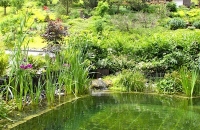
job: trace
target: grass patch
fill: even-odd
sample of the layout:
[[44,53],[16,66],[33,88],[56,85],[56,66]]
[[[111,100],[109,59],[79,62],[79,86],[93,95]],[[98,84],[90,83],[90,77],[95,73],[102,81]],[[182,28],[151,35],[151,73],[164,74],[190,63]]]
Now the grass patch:
[[45,47],[47,44],[48,43],[44,42],[44,40],[39,36],[35,36],[30,42],[28,46],[30,47],[28,48],[36,48],[37,49]]

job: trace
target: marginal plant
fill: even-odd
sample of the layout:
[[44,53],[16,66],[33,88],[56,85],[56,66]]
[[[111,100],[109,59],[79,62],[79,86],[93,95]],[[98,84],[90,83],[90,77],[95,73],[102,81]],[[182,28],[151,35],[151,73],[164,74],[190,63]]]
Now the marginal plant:
[[120,87],[121,86],[127,89],[125,90],[127,91],[131,91],[142,92],[145,88],[146,79],[143,74],[139,71],[133,71],[127,70],[123,70],[121,74],[121,76],[119,80]]
[[64,52],[65,60],[69,66],[69,68],[65,68],[69,71],[68,77],[64,80],[69,82],[66,85],[65,83],[67,93],[73,93],[77,95],[78,94],[83,94],[88,92],[89,82],[88,75],[89,69],[90,68],[85,65],[87,65],[82,52],[81,48],[77,49],[74,47],[73,42],[75,42],[76,41],[72,41],[70,45],[68,47]]
[[7,119],[11,121],[13,121],[7,117],[8,113],[11,112],[12,109],[11,106],[8,106],[5,101],[4,101],[0,99],[0,120],[3,119]]
[[182,92],[182,88],[180,80],[180,76],[178,72],[176,71],[171,72],[173,73],[169,73],[165,74],[164,78],[159,81],[157,85],[158,89],[159,92],[164,93],[172,94],[173,93],[178,93]]
[[6,53],[0,50],[0,75],[1,77],[4,73],[5,75],[5,72],[7,68],[9,63],[8,62],[8,55],[4,54]]
[[51,63],[52,63],[50,58],[47,54],[45,57],[46,61],[46,65],[45,80],[45,85],[44,87],[47,100],[48,106],[52,106],[54,102],[55,98],[54,99],[55,88],[54,84],[56,83],[55,80],[56,82],[56,77],[53,76],[55,76],[52,71],[53,71],[51,65],[52,67]]
[[187,96],[192,97],[194,92],[196,82],[198,77],[198,73],[197,70],[193,69],[192,71],[189,71],[187,68],[183,67],[180,69],[180,79],[183,89],[184,92]]
[[[12,63],[9,65],[11,65],[10,68],[11,68],[9,74],[9,80],[7,85],[10,86],[12,86],[12,92],[15,99],[18,110],[22,110],[23,108],[23,103],[26,99],[26,96],[29,90],[29,86],[32,81],[31,75],[31,71],[27,70],[32,68],[32,65],[28,64],[27,61],[26,62],[28,52],[25,50],[28,50],[28,42],[25,42],[27,32],[26,28],[29,17],[28,13],[26,14],[21,15],[20,20],[20,24],[19,28],[16,29],[16,36],[17,38],[14,45],[15,45],[12,51],[11,58]],[[23,48],[25,51],[22,51]]]

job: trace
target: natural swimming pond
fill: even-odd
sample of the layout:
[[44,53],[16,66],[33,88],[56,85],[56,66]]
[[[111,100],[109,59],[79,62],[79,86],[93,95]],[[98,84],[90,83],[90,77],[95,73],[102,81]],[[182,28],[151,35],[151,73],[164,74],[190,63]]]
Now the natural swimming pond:
[[170,97],[165,95],[161,96],[157,95],[135,94],[135,93],[130,94],[126,93],[117,93],[112,94],[104,94],[93,96],[89,96],[72,101],[61,106],[56,109],[34,118],[12,129],[15,130],[173,130],[198,130],[200,127],[200,99],[195,99],[191,100],[187,99]]

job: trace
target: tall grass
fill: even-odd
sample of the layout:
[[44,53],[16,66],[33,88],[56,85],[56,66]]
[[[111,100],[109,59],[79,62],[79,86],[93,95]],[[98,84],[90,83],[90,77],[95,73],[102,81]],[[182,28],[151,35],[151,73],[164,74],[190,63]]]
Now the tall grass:
[[190,72],[187,68],[183,67],[180,69],[180,78],[183,89],[184,92],[187,96],[192,97],[195,89],[195,85],[198,78],[198,71],[194,69],[191,71]]
[[26,57],[28,52],[26,51],[22,51],[22,49],[27,50],[28,46],[28,42],[25,42],[26,34],[27,33],[26,26],[27,26],[26,24],[28,21],[28,17],[29,19],[28,13],[24,14],[23,14],[20,19],[20,25],[18,29],[17,27],[16,33],[17,41],[16,39],[15,45],[12,51],[13,52],[11,58],[12,64],[11,62],[10,69],[9,81],[8,85],[13,87],[13,92],[14,96],[17,106],[18,110],[22,110],[23,106],[23,100],[26,100],[26,98],[27,97],[23,98],[24,94],[26,96],[28,92],[29,91],[28,84],[32,82],[30,76],[30,72],[25,70],[24,71],[22,67],[21,69],[21,65],[24,63],[23,59],[26,60]]
[[119,78],[117,82],[116,81],[116,86],[122,87],[126,89],[124,90],[129,92],[133,91],[140,92],[144,91],[145,87],[146,79],[143,74],[144,73],[139,72],[141,71],[134,70],[136,71],[127,70],[123,70],[119,76],[118,76]]
[[68,93],[72,93],[76,95],[78,94],[82,94],[87,93],[87,92],[89,85],[88,72],[89,74],[89,67],[87,67],[86,62],[84,58],[84,56],[81,50],[81,48],[77,49],[72,45],[69,45],[65,50],[63,53],[64,55],[67,66],[67,68],[65,68],[65,71],[68,71],[68,75],[66,76],[65,80],[64,80],[66,84],[65,85],[67,92]]

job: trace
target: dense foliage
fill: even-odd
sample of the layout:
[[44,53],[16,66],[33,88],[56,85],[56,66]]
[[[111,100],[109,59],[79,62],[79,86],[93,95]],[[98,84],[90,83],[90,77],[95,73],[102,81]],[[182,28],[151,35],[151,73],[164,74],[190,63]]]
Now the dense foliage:
[[[72,0],[45,0],[31,1],[27,0],[21,1],[17,1],[0,0],[0,5],[6,9],[8,8],[7,16],[3,16],[0,22],[0,46],[4,48],[13,50],[14,54],[9,57],[12,61],[12,65],[8,66],[8,57],[4,52],[0,53],[0,75],[9,74],[9,78],[6,87],[2,86],[3,89],[2,94],[6,102],[14,98],[18,110],[22,110],[29,102],[23,101],[29,96],[30,104],[37,105],[41,103],[41,98],[44,94],[48,105],[51,106],[55,104],[55,94],[60,98],[61,94],[73,94],[75,95],[88,93],[89,83],[89,73],[96,74],[98,69],[108,69],[112,75],[113,85],[119,89],[120,87],[124,91],[133,91],[142,92],[152,89],[151,91],[155,92],[173,94],[184,94],[189,97],[199,95],[200,42],[200,9],[196,8],[177,7],[174,3],[170,2],[166,4],[153,5],[141,0],[84,0],[80,1]],[[42,56],[30,56],[26,50],[37,47],[48,53]],[[51,47],[55,45],[59,45],[59,51],[51,51]]]

